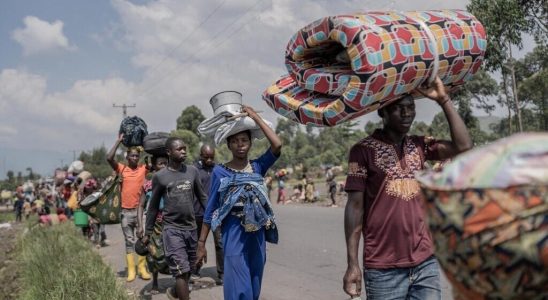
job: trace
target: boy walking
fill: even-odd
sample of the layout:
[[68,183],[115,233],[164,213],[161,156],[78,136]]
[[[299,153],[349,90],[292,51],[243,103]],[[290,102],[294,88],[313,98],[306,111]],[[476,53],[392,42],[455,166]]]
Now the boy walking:
[[[186,158],[186,146],[180,137],[170,137],[166,142],[167,153],[169,158],[169,163],[167,167],[157,172],[152,178],[152,193],[146,220],[145,236],[142,242],[146,244],[154,228],[154,223],[160,204],[160,198],[164,198],[163,221],[163,238],[165,254],[171,274],[175,277],[176,281],[175,287],[178,298],[184,300],[189,299],[189,291],[188,284],[191,272],[194,267],[196,259],[197,237],[197,227],[193,204],[197,198],[205,207],[207,198],[199,179],[198,171],[195,167],[182,165]],[[168,288],[168,297],[175,298]]]

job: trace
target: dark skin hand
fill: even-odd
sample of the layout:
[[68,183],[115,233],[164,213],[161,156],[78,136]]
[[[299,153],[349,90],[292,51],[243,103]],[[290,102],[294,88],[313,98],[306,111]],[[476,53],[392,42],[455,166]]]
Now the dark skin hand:
[[416,90],[426,97],[438,103],[442,108],[445,116],[449,124],[451,137],[451,142],[443,142],[439,145],[438,150],[441,159],[447,159],[472,148],[473,144],[470,135],[464,122],[456,110],[447,92],[447,88],[443,85],[442,81],[438,76],[430,88],[420,88]]
[[107,161],[113,170],[117,171],[117,166],[118,162],[115,159],[115,153],[123,139],[124,135],[120,133],[115,143],[108,153],[107,156]]
[[275,156],[279,156],[281,152],[282,144],[281,140],[274,130],[267,125],[264,121],[255,111],[252,107],[244,105],[242,111],[248,114],[249,117],[254,120],[263,132],[266,137],[270,143],[272,152]]
[[343,278],[343,290],[352,297],[359,296],[361,295],[362,283],[362,272],[359,264],[358,253],[359,243],[362,231],[362,226],[364,210],[363,192],[348,192],[348,200],[345,209],[345,236],[347,248],[347,269]]

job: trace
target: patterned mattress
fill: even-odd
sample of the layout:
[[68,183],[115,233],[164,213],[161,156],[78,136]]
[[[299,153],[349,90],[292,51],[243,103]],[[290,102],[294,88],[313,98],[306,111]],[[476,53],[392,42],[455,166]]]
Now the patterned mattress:
[[332,126],[368,113],[390,103],[439,75],[447,86],[461,85],[478,71],[482,63],[486,46],[486,33],[481,23],[473,16],[465,11],[457,10],[440,10],[436,11],[391,12],[375,12],[327,17],[316,21],[298,31],[290,40],[286,50],[285,60],[288,73],[273,84],[262,95],[269,106],[281,115],[303,124],[311,123],[322,126]]

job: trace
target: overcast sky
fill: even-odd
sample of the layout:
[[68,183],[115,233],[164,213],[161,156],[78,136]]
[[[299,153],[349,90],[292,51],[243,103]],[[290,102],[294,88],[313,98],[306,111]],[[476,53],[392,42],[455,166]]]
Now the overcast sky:
[[[107,1],[67,0],[46,1],[4,0],[0,4],[0,148],[4,149],[34,151],[36,156],[49,151],[60,153],[68,160],[72,158],[72,150],[88,150],[104,143],[108,148],[114,142],[122,115],[122,110],[111,105],[136,104],[136,108],[129,109],[129,114],[141,116],[147,123],[150,131],[169,131],[175,128],[175,120],[186,106],[196,104],[208,118],[212,113],[208,100],[213,94],[225,90],[237,90],[243,93],[245,103],[265,112],[263,116],[273,121],[278,117],[261,99],[261,92],[286,71],[284,65],[284,50],[291,35],[305,25],[324,16],[370,10],[400,10],[452,8],[464,9],[468,0],[399,0],[395,1],[347,0],[178,0],[140,1],[116,0]],[[434,105],[419,104],[418,119],[429,121],[438,110]],[[4,171],[14,159],[20,160],[26,158],[11,155],[3,165]],[[372,114],[361,118],[362,121],[373,118]]]

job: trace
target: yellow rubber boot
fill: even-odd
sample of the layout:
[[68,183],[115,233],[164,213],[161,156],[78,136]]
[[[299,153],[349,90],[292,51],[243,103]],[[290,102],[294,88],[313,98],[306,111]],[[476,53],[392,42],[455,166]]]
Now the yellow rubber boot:
[[137,267],[139,276],[144,280],[149,280],[151,279],[151,275],[148,272],[146,266],[146,260],[145,256],[138,256],[138,265]]
[[134,258],[133,253],[128,253],[130,254],[126,254],[127,270],[127,282],[130,282],[135,280],[136,276],[136,269],[135,262]]

